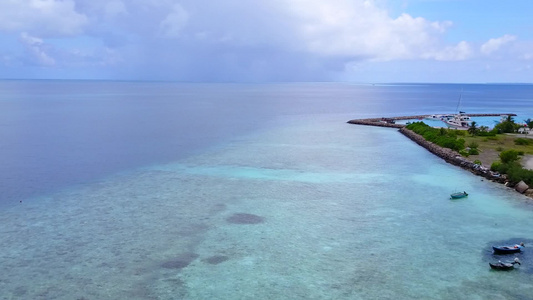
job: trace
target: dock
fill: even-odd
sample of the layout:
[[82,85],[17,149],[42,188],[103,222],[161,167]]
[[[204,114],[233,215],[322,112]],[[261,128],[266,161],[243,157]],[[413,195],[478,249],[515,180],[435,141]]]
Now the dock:
[[[376,118],[356,119],[350,120],[346,123],[361,125],[375,126],[384,127],[396,128],[400,129],[406,126],[405,124],[395,124],[395,121],[400,120],[422,120],[429,115],[414,115],[412,116],[406,116],[386,117]],[[487,114],[465,114],[466,116],[473,117],[490,117],[513,116],[517,115],[513,113],[489,113]]]

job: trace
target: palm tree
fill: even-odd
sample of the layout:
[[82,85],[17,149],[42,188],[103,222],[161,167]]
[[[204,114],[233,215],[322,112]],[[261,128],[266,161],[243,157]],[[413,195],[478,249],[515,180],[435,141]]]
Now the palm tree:
[[474,120],[471,124],[472,125],[468,128],[468,132],[472,135],[476,135],[477,131],[478,131],[477,124]]

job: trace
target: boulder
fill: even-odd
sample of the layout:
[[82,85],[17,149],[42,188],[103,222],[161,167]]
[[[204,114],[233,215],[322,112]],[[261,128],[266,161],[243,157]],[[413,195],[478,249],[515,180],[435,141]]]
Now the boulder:
[[515,187],[515,190],[518,191],[518,192],[523,194],[525,191],[529,189],[529,187],[524,181],[520,181]]

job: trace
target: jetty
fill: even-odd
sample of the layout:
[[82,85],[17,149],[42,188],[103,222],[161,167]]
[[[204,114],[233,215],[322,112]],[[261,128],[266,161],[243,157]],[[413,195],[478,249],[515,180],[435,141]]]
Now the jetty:
[[[412,116],[405,116],[387,117],[375,118],[357,119],[349,120],[348,123],[352,124],[374,126],[385,127],[396,128],[400,129],[406,126],[405,124],[397,124],[394,122],[401,120],[422,120],[429,115],[414,115]],[[465,114],[466,116],[473,117],[490,117],[513,116],[517,115],[513,113],[501,113],[495,114],[490,114]]]

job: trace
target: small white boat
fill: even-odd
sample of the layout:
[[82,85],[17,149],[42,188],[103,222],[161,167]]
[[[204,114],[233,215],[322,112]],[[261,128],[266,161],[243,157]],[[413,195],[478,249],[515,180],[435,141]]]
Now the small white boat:
[[445,121],[452,118],[454,116],[450,115],[429,115],[424,118],[424,120],[439,121]]
[[448,120],[443,120],[449,128],[450,127],[458,129],[467,129],[471,127],[471,124],[470,117],[466,115],[464,111],[459,111],[459,108],[461,104],[462,96],[462,90],[458,101],[457,110],[460,113],[452,115],[452,117],[447,119]]
[[452,117],[453,116],[447,115],[429,115],[424,118],[424,119],[428,120],[443,121]]
[[471,127],[471,124],[470,117],[464,114],[464,112],[459,112],[461,113],[451,116],[453,117],[446,120],[442,120],[448,125],[446,126],[459,129],[467,129]]

